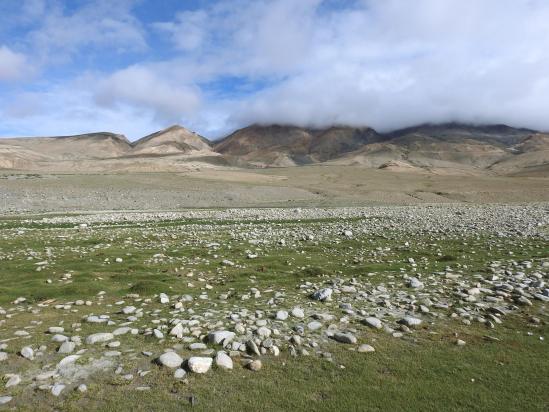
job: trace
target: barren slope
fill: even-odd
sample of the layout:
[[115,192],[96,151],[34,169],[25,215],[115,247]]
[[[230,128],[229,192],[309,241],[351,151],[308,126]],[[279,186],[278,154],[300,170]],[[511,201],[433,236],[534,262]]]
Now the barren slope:
[[131,151],[131,155],[160,155],[183,154],[191,154],[194,152],[212,152],[211,146],[208,140],[201,136],[181,126],[176,125],[144,137],[134,143]]

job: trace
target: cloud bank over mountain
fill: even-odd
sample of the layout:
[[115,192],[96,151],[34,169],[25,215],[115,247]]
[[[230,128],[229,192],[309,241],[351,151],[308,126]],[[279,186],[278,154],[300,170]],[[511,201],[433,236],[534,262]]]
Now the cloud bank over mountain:
[[0,7],[0,135],[81,133],[92,130],[110,130],[137,137],[174,123],[182,123],[206,136],[218,136],[250,123],[278,123],[321,128],[333,124],[373,127],[383,131],[421,123],[455,121],[481,123],[500,123],[549,130],[549,10],[549,3],[541,0],[446,0],[324,1],[318,0],[222,1],[194,4],[167,1],[161,8],[149,1],[88,1],[72,7],[54,0],[33,0],[20,3],[4,2]]

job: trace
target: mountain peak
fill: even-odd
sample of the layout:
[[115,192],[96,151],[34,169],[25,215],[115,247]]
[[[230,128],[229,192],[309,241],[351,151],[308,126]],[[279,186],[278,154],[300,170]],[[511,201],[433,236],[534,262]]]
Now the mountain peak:
[[191,131],[180,125],[172,125],[172,126],[144,137],[133,143],[133,150],[134,154],[143,155],[147,154],[160,155],[176,154],[180,153],[189,154],[196,151],[211,151],[211,146],[209,141],[195,132]]

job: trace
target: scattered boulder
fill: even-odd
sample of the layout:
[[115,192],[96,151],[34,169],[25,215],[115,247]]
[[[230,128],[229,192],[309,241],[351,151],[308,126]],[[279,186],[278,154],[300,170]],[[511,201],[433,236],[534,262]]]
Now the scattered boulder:
[[213,362],[213,359],[209,357],[192,357],[188,360],[187,364],[191,372],[198,373],[200,374],[208,372],[208,371],[211,367]]

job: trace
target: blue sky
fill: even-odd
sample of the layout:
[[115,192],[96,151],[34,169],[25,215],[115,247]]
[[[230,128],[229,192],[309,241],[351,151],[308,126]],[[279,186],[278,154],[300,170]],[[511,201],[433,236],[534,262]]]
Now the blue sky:
[[206,136],[216,138],[251,123],[280,123],[314,127],[342,124],[388,130],[426,122],[460,121],[479,123],[500,123],[549,130],[549,2],[542,0],[323,0],[235,0],[231,1],[123,0],[7,0],[0,2],[0,136],[63,135],[106,130],[125,134],[133,140],[177,122]]

